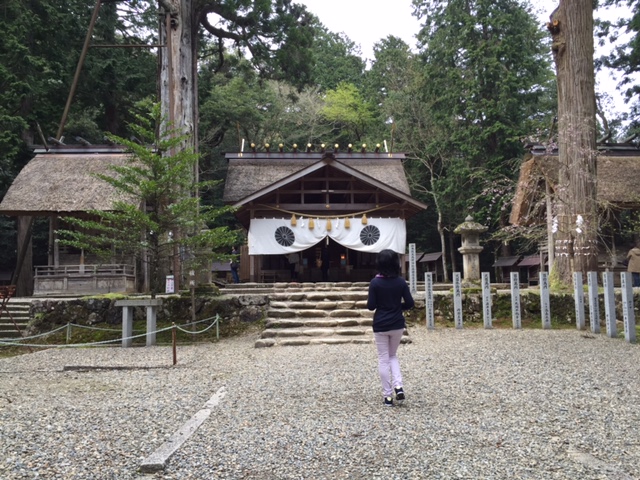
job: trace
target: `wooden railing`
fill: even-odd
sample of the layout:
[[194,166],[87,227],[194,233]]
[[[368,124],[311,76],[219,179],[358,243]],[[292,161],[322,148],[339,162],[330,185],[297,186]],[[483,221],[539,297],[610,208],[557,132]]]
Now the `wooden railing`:
[[34,280],[34,295],[65,294],[92,294],[118,292],[134,292],[136,287],[136,271],[134,266],[125,264],[108,264],[94,265],[87,264],[81,265],[36,266]]
[[116,275],[135,276],[135,270],[134,266],[125,264],[103,264],[99,265],[69,265],[47,266],[35,266],[35,277],[60,276],[111,276]]

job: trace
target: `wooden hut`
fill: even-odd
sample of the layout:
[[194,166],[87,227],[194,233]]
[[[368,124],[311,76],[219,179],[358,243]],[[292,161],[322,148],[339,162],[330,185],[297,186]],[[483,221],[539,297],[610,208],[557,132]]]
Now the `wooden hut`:
[[492,266],[495,272],[495,281],[499,283],[506,283],[510,282],[510,273],[518,271],[517,265],[522,258],[521,256],[506,256],[504,257],[497,258]]
[[247,280],[259,282],[270,280],[288,280],[290,276],[286,256],[295,251],[301,256],[298,278],[302,281],[319,281],[328,277],[328,281],[368,281],[374,272],[375,254],[386,247],[404,254],[406,243],[406,220],[427,206],[412,198],[402,163],[405,154],[397,153],[339,151],[328,152],[256,152],[226,154],[229,165],[223,200],[237,209],[236,216],[248,232],[248,247],[241,263],[250,266],[246,270]]
[[[442,252],[425,253],[419,252],[416,255],[416,260],[419,278],[418,276],[419,281],[424,279],[424,274],[428,272],[433,273],[433,282],[442,282],[444,279],[444,271],[442,261]],[[408,255],[406,260],[408,263]]]
[[[34,157],[17,176],[0,203],[0,214],[17,217],[18,233],[18,263],[14,277],[18,278],[18,295],[54,293],[77,293],[88,292],[135,291],[135,267],[130,259],[114,257],[111,264],[103,265],[78,250],[67,247],[60,247],[55,238],[60,219],[66,216],[83,216],[90,210],[110,210],[115,200],[127,200],[111,186],[97,178],[95,174],[108,174],[112,166],[125,164],[131,158],[119,147],[75,146],[57,146],[48,150],[36,150]],[[47,217],[50,223],[48,265],[35,266],[35,272],[32,265],[31,234],[34,217]]]
[[521,282],[528,283],[530,286],[539,285],[539,273],[545,271],[546,255],[539,253],[538,254],[525,256],[518,264],[519,273]]

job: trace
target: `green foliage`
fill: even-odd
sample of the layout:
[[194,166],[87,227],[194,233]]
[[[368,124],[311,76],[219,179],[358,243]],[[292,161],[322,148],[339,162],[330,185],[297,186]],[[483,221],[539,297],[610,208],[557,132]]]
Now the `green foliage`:
[[[263,77],[286,81],[298,88],[311,84],[311,62],[309,62],[309,50],[313,41],[314,30],[311,25],[313,20],[303,5],[293,3],[289,0],[264,0],[251,2],[246,0],[202,0],[192,2],[194,6],[193,18],[199,18],[204,31],[201,40],[208,42],[208,50],[215,51],[221,64],[227,52],[224,47],[225,40],[232,40],[238,49],[249,52],[246,56],[254,67]],[[215,23],[210,23],[209,18],[215,18]]]
[[97,176],[118,192],[121,199],[114,202],[112,211],[90,211],[91,218],[68,218],[68,222],[77,228],[58,231],[61,243],[92,252],[103,258],[111,258],[114,250],[125,255],[131,255],[149,264],[152,295],[160,290],[164,276],[160,267],[180,251],[191,252],[192,263],[197,260],[210,261],[216,250],[227,251],[237,240],[236,234],[225,227],[213,227],[216,218],[230,209],[201,206],[196,193],[212,186],[211,182],[194,182],[194,171],[198,158],[197,154],[182,148],[186,138],[165,127],[159,116],[159,107],[155,105],[150,116],[137,115],[137,124],[130,126],[144,145],[112,135],[113,141],[123,145],[132,153],[130,162],[122,166],[113,166],[110,174]]
[[371,104],[365,100],[362,94],[356,86],[350,83],[342,82],[333,90],[327,91],[325,98],[325,104],[322,113],[327,120],[333,123],[339,131],[346,131],[347,135],[343,139],[343,144],[348,142],[350,137],[358,142],[362,141],[369,127],[374,120],[373,109]]
[[[473,209],[481,214],[483,223],[497,231],[508,223],[510,196],[518,169],[516,162],[524,154],[521,139],[544,126],[549,112],[553,74],[543,32],[528,8],[510,0],[492,1],[484,0],[443,2],[435,0],[415,0],[416,12],[423,24],[419,37],[422,47],[416,58],[401,41],[390,37],[379,45],[372,71],[376,72],[375,81],[371,83],[382,103],[386,117],[391,119],[395,128],[396,148],[409,152],[410,158],[406,165],[412,187],[423,195],[437,209],[441,232],[451,232]],[[402,65],[402,69],[394,69],[393,65]]]
[[313,83],[322,91],[335,90],[342,81],[360,87],[363,81],[365,69],[365,62],[361,56],[361,52],[358,46],[343,33],[330,32],[326,27],[320,25],[316,31],[309,61],[313,67],[312,71]]

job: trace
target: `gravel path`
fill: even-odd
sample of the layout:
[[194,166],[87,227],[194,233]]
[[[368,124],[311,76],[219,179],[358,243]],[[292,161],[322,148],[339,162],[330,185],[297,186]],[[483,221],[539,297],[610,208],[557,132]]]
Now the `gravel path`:
[[[171,347],[51,350],[0,360],[0,479],[10,479],[272,479],[640,479],[640,388],[640,348],[620,340],[575,331],[509,330],[439,330],[431,333],[420,327],[410,329],[414,343],[399,347],[408,401],[401,407],[383,407],[373,345],[326,345],[253,349],[256,334],[225,340],[215,344],[178,348],[178,365],[171,368]],[[170,460],[164,472],[144,475],[138,471],[141,463],[200,409],[223,386],[227,393],[205,422]],[[62,369],[80,365],[128,368],[81,371]]]

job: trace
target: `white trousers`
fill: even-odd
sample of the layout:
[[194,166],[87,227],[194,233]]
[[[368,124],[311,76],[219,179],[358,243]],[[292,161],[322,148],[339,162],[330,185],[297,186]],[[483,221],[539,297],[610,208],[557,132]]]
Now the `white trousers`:
[[399,361],[397,355],[397,351],[400,344],[404,329],[400,329],[384,332],[374,332],[374,336],[377,348],[379,373],[383,391],[383,395],[386,397],[393,395],[393,387],[402,387],[403,385]]

